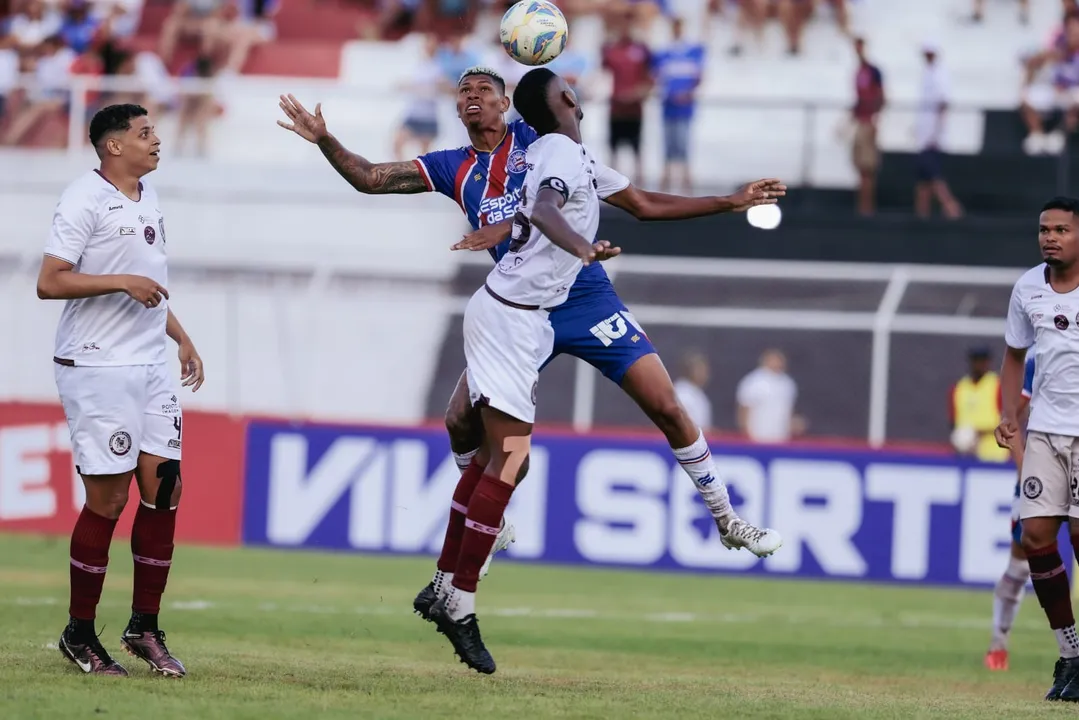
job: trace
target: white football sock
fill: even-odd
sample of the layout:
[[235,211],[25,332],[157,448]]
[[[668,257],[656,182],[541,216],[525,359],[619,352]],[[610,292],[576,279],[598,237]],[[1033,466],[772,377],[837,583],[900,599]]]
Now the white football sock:
[[1079,634],[1077,634],[1075,624],[1059,629],[1054,629],[1054,633],[1058,641],[1061,657],[1066,658],[1074,658],[1079,657]]
[[440,570],[436,570],[432,580],[432,583],[437,597],[441,597],[445,595],[451,585],[453,578],[453,573],[444,572]]
[[726,487],[718,478],[709,448],[702,432],[695,443],[689,447],[678,449],[672,448],[673,453],[685,472],[689,475],[706,505],[715,519],[728,518],[734,514]]
[[453,453],[454,460],[460,471],[462,473],[466,470],[471,463],[472,460],[479,451],[478,447],[477,449],[464,453]]
[[1006,571],[996,585],[993,600],[993,632],[990,649],[994,650],[1007,649],[1010,632],[1021,603],[1030,574],[1029,566],[1026,560],[1011,557]]
[[448,591],[446,597],[446,606],[449,617],[454,621],[458,621],[466,617],[475,613],[475,599],[476,593],[464,591],[452,585],[448,585]]

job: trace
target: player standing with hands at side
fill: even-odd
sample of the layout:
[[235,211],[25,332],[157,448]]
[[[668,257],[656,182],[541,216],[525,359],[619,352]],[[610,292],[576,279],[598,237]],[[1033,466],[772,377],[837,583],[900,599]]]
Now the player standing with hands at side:
[[166,336],[178,343],[183,385],[197,391],[204,381],[202,359],[168,305],[165,227],[156,192],[141,179],[158,167],[160,142],[144,107],[129,104],[104,107],[90,122],[89,137],[101,161],[99,170],[89,171],[68,186],[57,205],[37,284],[38,298],[67,300],[57,330],[54,360],[57,387],[70,430],[74,458],[85,489],[86,502],[71,535],[69,623],[58,641],[62,654],[85,673],[125,676],[129,673],[107,653],[95,632],[96,609],[104,583],[113,531],[127,501],[133,474],[140,494],[131,537],[134,572],[132,616],[120,640],[122,648],[166,677],[184,677],[185,666],[169,652],[157,621],[173,555],[176,512],[181,493],[182,414],[168,374]]
[[1034,382],[1021,475],[1019,515],[1022,526],[1021,544],[1029,563],[1030,574],[1038,600],[1058,641],[1060,656],[1054,668],[1053,683],[1045,699],[1079,702],[1079,635],[1076,631],[1068,578],[1056,542],[1061,523],[1069,521],[1072,548],[1079,551],[1079,372],[1079,199],[1056,197],[1044,205],[1039,220],[1039,245],[1045,262],[1023,274],[1013,289],[1007,319],[1006,346],[1001,375],[1003,403],[1002,420],[996,431],[997,443],[1007,448],[1018,439],[1025,352],[1033,345],[1038,380]]

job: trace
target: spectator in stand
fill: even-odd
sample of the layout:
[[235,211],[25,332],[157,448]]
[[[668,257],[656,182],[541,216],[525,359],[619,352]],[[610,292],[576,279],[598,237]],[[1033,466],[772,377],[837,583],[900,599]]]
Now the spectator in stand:
[[[187,150],[186,142],[188,135],[195,134],[195,153],[197,157],[206,157],[209,149],[209,125],[218,108],[212,92],[198,92],[184,95],[180,104],[178,130],[175,145],[175,153],[177,157],[185,155]],[[185,70],[183,75],[208,80],[214,76],[214,67],[211,58],[205,55],[200,55],[191,67]]]
[[15,113],[0,144],[9,145],[19,144],[37,124],[42,122],[50,115],[65,110],[69,102],[69,93],[66,88],[77,56],[71,49],[66,47],[63,39],[58,33],[45,39],[38,47],[34,64],[34,76],[35,86],[27,94],[27,103]]
[[69,0],[66,7],[59,33],[64,39],[66,44],[78,55],[88,51],[98,38],[101,23],[99,19],[91,16],[89,0]]
[[634,39],[632,33],[633,13],[622,13],[612,22],[616,38],[602,47],[602,66],[612,75],[613,85],[609,108],[609,144],[611,152],[610,164],[615,167],[618,148],[626,144],[634,155],[634,170],[632,174],[632,183],[640,185],[643,174],[641,155],[641,139],[643,116],[643,104],[652,89],[653,81],[651,73],[651,53],[646,45]]
[[[970,20],[975,23],[981,23],[984,18],[984,14],[985,0],[973,0],[973,8]],[[1030,20],[1029,7],[1029,0],[1017,0],[1019,12],[1019,19],[1021,24],[1028,25]]]
[[865,51],[865,40],[857,37],[854,44],[858,59],[858,68],[855,78],[856,102],[852,114],[855,131],[853,136],[852,159],[859,176],[859,187],[857,195],[857,211],[864,216],[874,215],[876,207],[876,182],[880,161],[880,155],[877,138],[879,115],[885,105],[885,98],[882,74],[879,69],[868,60]]
[[442,70],[436,59],[439,43],[437,36],[432,33],[425,37],[425,57],[417,66],[406,91],[409,95],[410,101],[404,122],[397,132],[394,141],[394,153],[397,160],[404,160],[408,157],[407,146],[415,142],[419,147],[419,152],[410,155],[425,155],[438,135],[438,99],[449,87]]
[[422,0],[382,0],[379,4],[381,11],[377,20],[372,24],[360,24],[360,36],[368,40],[379,40],[391,35],[406,34],[414,30],[419,24],[422,8]]
[[[1027,154],[1036,155],[1045,153],[1058,154],[1064,150],[1067,134],[1074,132],[1079,125],[1079,11],[1072,11],[1065,17],[1063,32],[1054,38],[1052,46],[1025,61],[1027,74],[1020,110],[1021,116],[1028,130],[1028,134],[1022,147]],[[1062,126],[1047,134],[1045,130],[1045,118],[1055,111],[1063,116]]]
[[676,172],[681,175],[681,186],[683,194],[691,194],[692,181],[689,165],[689,143],[697,93],[704,72],[705,50],[704,45],[684,40],[683,20],[675,18],[672,23],[672,44],[654,56],[653,72],[662,92],[665,151],[665,165],[660,188],[666,192],[672,188],[672,178]]
[[782,443],[803,432],[805,424],[794,412],[798,392],[796,383],[787,373],[787,362],[783,353],[774,348],[763,352],[758,367],[745,376],[737,386],[736,395],[738,428],[754,442],[769,443]]
[[441,68],[445,81],[451,86],[456,88],[462,74],[468,69],[477,65],[481,62],[481,57],[469,47],[465,35],[454,35],[444,42],[439,48],[436,54],[436,60]]
[[918,217],[926,219],[930,216],[934,197],[940,203],[944,215],[951,220],[962,216],[962,207],[951,191],[943,175],[941,146],[948,104],[948,92],[944,72],[938,60],[938,50],[935,44],[928,43],[923,46],[925,65],[923,72],[921,94],[915,130],[919,153],[917,160],[915,191],[915,210]]
[[224,0],[178,0],[162,26],[160,42],[160,56],[166,64],[172,63],[178,43],[186,37],[196,39],[200,46],[201,54],[207,56],[212,53],[212,44],[215,39],[220,12],[224,4]]
[[693,421],[700,427],[703,432],[708,433],[713,427],[712,405],[705,391],[709,381],[710,373],[709,363],[703,354],[694,351],[686,354],[682,362],[682,374],[674,384],[676,395]]
[[[797,55],[801,52],[801,43],[805,28],[820,4],[820,0],[778,0],[777,14],[784,27],[788,42],[788,54]],[[849,18],[846,5],[846,0],[827,0],[832,8],[838,27],[844,35],[850,35],[849,26]]]
[[12,18],[9,28],[10,35],[17,50],[23,55],[33,55],[47,39],[59,32],[62,22],[62,17],[55,11],[46,7],[42,0],[28,0],[22,12],[17,14]]
[[769,10],[768,0],[733,0],[737,5],[738,14],[735,31],[735,40],[729,52],[733,56],[741,56],[745,50],[745,40],[747,35],[752,37],[755,44],[758,48],[763,47],[763,33]]
[[143,0],[101,0],[93,4],[92,14],[103,26],[107,25],[107,32],[110,37],[120,39],[132,38],[136,33],[141,19]]

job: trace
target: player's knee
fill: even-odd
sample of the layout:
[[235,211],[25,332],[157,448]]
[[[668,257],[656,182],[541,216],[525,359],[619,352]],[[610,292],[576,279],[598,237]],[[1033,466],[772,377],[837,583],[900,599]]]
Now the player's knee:
[[107,488],[99,488],[87,493],[86,504],[94,513],[103,517],[114,520],[120,517],[127,503],[129,495],[128,485],[123,484],[117,484]]
[[457,451],[466,451],[474,449],[479,445],[478,429],[475,423],[475,413],[466,405],[451,403],[447,410],[445,417],[445,425],[451,441],[451,446]]
[[1055,540],[1055,534],[1051,533],[1043,533],[1041,528],[1037,527],[1032,527],[1028,524],[1024,522],[1020,543],[1023,551],[1028,554],[1035,552],[1051,545]]
[[182,490],[180,461],[171,459],[160,463],[157,469],[158,485],[156,494],[152,501],[155,508],[159,510],[175,509],[178,505]]

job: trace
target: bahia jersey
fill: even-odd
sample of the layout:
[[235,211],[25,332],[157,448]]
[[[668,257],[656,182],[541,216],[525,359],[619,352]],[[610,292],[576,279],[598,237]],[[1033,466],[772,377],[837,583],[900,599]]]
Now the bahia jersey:
[[[492,152],[482,152],[470,146],[432,152],[421,156],[415,160],[426,182],[428,191],[438,192],[454,200],[463,210],[474,229],[512,219],[521,201],[524,181],[527,171],[526,150],[538,137],[535,131],[521,119],[509,124],[506,136]],[[599,291],[614,291],[601,263],[593,263],[581,269],[571,289],[571,298],[584,296]],[[510,240],[488,250],[496,263],[507,253]],[[601,200],[614,193],[600,193]],[[615,192],[626,188],[620,186]]]

